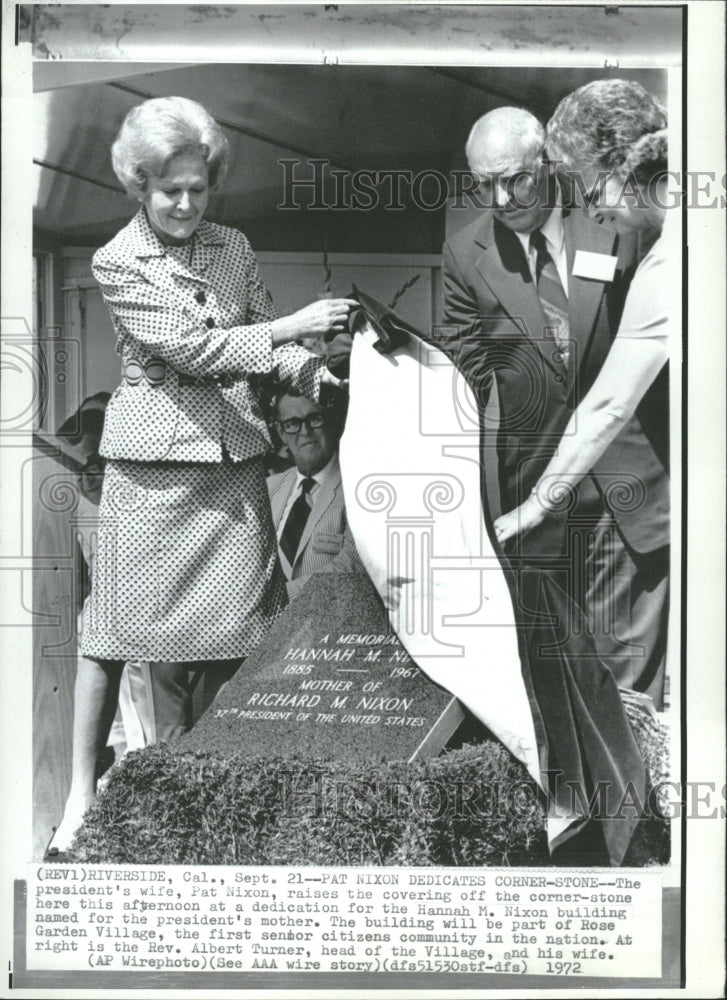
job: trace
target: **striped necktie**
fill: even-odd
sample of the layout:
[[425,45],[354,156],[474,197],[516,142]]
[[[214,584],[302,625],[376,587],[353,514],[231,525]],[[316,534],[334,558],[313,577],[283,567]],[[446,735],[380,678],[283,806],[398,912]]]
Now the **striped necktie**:
[[300,541],[311,510],[309,495],[310,491],[317,482],[311,477],[307,477],[301,481],[300,493],[293,504],[288,515],[283,532],[280,539],[280,548],[291,566],[293,565]]
[[545,237],[539,228],[530,233],[530,245],[536,252],[535,274],[537,291],[547,320],[546,332],[552,335],[563,355],[563,362],[567,365],[568,360],[569,334],[568,301],[555,264],[548,250]]

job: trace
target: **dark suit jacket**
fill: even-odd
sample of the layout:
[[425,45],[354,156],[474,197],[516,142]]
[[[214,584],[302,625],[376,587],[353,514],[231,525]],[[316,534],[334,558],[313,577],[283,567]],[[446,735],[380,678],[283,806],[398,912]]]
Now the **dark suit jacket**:
[[[563,219],[569,280],[570,361],[566,369],[553,339],[544,334],[545,317],[519,240],[488,213],[462,230],[445,244],[443,254],[445,328],[439,342],[467,377],[483,413],[493,378],[498,392],[500,411],[497,446],[502,507],[508,511],[523,502],[547,465],[573,411],[597,377],[617,330],[635,260],[631,241],[619,241],[615,232],[591,220],[583,210],[565,210]],[[578,488],[577,506],[547,518],[538,528],[517,540],[520,555],[560,556],[566,545],[566,514],[597,517],[604,505],[613,513],[624,540],[636,552],[649,552],[668,543],[668,482],[664,466],[636,413]],[[608,283],[573,276],[574,259],[578,249],[619,256],[614,280]],[[643,404],[653,413],[655,404],[652,398]],[[665,405],[663,415],[662,427],[669,423]]]

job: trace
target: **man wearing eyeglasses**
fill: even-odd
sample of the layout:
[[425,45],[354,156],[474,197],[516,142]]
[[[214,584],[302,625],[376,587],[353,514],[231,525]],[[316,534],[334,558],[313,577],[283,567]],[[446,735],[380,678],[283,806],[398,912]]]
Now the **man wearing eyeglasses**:
[[[487,497],[492,516],[517,509],[529,498],[555,451],[571,417],[600,372],[616,334],[635,261],[635,243],[594,219],[570,197],[573,181],[563,189],[554,167],[545,156],[545,130],[536,118],[524,109],[505,107],[490,112],[474,123],[465,149],[470,168],[479,183],[480,216],[450,237],[443,249],[444,323],[441,344],[467,377],[478,403],[481,424],[494,385],[498,404],[496,455],[500,497]],[[599,656],[610,668],[620,685],[651,693],[659,708],[665,643],[663,586],[656,594],[658,577],[644,572],[639,554],[653,550],[659,521],[652,514],[664,492],[665,470],[637,418],[632,418],[590,471],[553,506],[559,507],[534,528],[511,537],[503,546],[523,586],[536,570],[548,571],[586,616]],[[579,626],[571,620],[565,624],[570,633]],[[483,446],[482,465],[491,458]]]
[[268,487],[281,565],[286,576],[289,600],[295,596],[311,574],[322,571],[363,572],[347,522],[337,448],[342,427],[339,414],[289,390],[283,390],[274,400],[274,427],[296,463],[292,468],[268,477]]

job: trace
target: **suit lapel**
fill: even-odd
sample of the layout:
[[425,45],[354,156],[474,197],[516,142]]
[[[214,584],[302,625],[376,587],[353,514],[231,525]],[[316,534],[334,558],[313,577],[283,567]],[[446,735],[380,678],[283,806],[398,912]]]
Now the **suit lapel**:
[[333,501],[337,491],[341,486],[341,477],[339,461],[337,454],[333,460],[328,476],[314,494],[314,502],[310,514],[303,531],[296,556],[294,566],[298,562],[300,555],[304,550],[317,526],[320,522]]
[[296,481],[296,469],[293,467],[284,473],[273,487],[270,493],[270,500],[272,516],[274,527],[277,533],[281,519],[287,501],[294,486]]
[[564,226],[569,282],[568,303],[570,339],[576,343],[576,361],[570,365],[571,380],[585,358],[605,288],[605,282],[575,277],[573,273],[576,251],[581,250],[610,255],[615,253],[616,233],[594,222],[582,211],[564,212]]
[[522,247],[517,237],[503,226],[493,224],[493,220],[488,219],[489,225],[484,226],[477,241],[484,249],[476,264],[477,269],[495,297],[519,329],[532,341],[549,367],[562,374],[565,368],[555,360],[552,339],[543,336],[546,320]]

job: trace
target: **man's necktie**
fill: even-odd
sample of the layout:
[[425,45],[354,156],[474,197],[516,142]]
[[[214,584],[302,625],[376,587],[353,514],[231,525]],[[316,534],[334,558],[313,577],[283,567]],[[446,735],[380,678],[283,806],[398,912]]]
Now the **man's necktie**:
[[315,479],[308,477],[301,481],[301,491],[291,508],[280,539],[280,547],[290,565],[293,565],[302,534],[310,514],[311,508],[309,501],[309,496],[310,491],[316,483]]
[[563,356],[562,360],[566,365],[568,360],[569,336],[568,301],[555,264],[548,250],[545,238],[541,230],[537,229],[530,234],[530,246],[536,251],[536,261],[535,274],[537,291],[547,320],[547,330],[554,338]]

